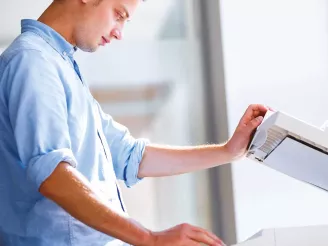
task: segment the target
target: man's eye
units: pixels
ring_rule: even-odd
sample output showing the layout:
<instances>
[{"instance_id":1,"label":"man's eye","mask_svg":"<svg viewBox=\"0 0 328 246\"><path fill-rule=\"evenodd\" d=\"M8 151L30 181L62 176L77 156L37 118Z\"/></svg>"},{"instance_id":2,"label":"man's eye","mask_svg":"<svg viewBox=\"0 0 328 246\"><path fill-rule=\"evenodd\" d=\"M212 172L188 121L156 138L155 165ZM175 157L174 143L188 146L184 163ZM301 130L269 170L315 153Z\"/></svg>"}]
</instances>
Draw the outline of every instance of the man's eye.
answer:
<instances>
[{"instance_id":1,"label":"man's eye","mask_svg":"<svg viewBox=\"0 0 328 246\"><path fill-rule=\"evenodd\" d=\"M122 21L124 18L123 14L119 12L116 13L117 19L118 21Z\"/></svg>"}]
</instances>

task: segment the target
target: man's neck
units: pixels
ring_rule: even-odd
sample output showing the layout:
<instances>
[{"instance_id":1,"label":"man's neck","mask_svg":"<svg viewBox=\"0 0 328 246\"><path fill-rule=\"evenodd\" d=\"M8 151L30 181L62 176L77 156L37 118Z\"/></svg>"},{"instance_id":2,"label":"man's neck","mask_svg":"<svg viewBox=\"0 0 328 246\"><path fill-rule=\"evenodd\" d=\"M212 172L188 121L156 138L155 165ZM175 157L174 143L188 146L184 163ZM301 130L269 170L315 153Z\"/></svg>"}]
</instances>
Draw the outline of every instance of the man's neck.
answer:
<instances>
[{"instance_id":1,"label":"man's neck","mask_svg":"<svg viewBox=\"0 0 328 246\"><path fill-rule=\"evenodd\" d=\"M70 43L74 46L76 45L76 44L73 33L74 33L74 26L73 28L74 22L72 18L73 16L67 13L64 2L62 3L53 2L45 11L39 18L38 21L39 21L47 25L56 31L62 36Z\"/></svg>"}]
</instances>

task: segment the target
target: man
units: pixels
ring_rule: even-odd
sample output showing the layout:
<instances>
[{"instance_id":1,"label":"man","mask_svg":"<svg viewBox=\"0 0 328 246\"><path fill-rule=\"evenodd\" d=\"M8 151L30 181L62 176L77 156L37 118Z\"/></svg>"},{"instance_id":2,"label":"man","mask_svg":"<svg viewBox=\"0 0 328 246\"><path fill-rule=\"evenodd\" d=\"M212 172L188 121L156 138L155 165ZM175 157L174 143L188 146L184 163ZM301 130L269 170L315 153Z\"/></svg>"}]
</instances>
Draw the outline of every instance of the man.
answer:
<instances>
[{"instance_id":1,"label":"man","mask_svg":"<svg viewBox=\"0 0 328 246\"><path fill-rule=\"evenodd\" d=\"M243 157L252 132L260 124L267 109L261 105L252 105L247 109L231 139L226 144L218 145L177 148L151 145L146 140L133 138L125 127L117 123L102 111L98 103L93 99L74 59L73 54L77 48L89 52L96 51L100 46L122 38L122 30L126 21L134 12L141 0L55 0L37 21L29 20L22 20L22 33L0 57L0 160L0 245L19 246L124 245L124 243L143 246L188 245L223 245L220 239L203 229L187 224L179 225L166 231L156 232L150 231L128 217L115 178L124 180L127 186L131 186L144 177L156 177L180 174L212 167L233 161Z\"/></svg>"}]
</instances>

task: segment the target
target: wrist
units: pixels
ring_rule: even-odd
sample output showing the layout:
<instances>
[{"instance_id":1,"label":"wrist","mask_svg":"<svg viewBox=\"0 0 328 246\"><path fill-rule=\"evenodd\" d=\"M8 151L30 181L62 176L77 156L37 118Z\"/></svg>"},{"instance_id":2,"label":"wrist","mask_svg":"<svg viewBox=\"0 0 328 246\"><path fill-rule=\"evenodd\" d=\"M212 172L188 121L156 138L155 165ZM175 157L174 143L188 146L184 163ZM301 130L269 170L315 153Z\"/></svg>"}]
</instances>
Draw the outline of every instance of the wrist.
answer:
<instances>
[{"instance_id":1,"label":"wrist","mask_svg":"<svg viewBox=\"0 0 328 246\"><path fill-rule=\"evenodd\" d=\"M153 231L147 229L147 230L141 244L139 245L142 246L155 246L156 242L156 238L157 238Z\"/></svg>"},{"instance_id":2,"label":"wrist","mask_svg":"<svg viewBox=\"0 0 328 246\"><path fill-rule=\"evenodd\" d=\"M227 142L226 143L222 145L222 150L227 161L225 162L230 163L238 160L242 157L240 155L236 154L238 152L234 149L234 145L233 147L229 141Z\"/></svg>"}]
</instances>

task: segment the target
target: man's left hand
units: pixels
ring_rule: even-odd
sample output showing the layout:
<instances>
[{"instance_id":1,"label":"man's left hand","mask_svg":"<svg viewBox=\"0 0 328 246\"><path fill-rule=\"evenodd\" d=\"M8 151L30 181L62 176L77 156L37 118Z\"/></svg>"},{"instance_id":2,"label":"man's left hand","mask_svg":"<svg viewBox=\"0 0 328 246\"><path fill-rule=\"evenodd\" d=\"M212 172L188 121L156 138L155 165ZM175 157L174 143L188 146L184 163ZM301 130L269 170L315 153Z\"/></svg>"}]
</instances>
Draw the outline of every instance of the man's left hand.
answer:
<instances>
[{"instance_id":1,"label":"man's left hand","mask_svg":"<svg viewBox=\"0 0 328 246\"><path fill-rule=\"evenodd\" d=\"M225 147L226 147L233 160L239 159L245 156L247 149L249 143L253 134L256 129L261 123L266 112L271 109L263 105L257 104L253 104L249 106L240 120L239 124L236 128L234 133L230 140L226 143Z\"/></svg>"}]
</instances>

